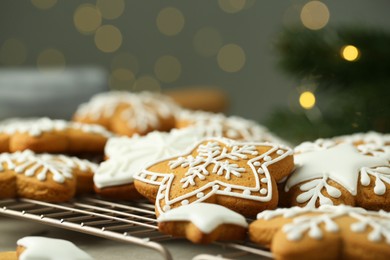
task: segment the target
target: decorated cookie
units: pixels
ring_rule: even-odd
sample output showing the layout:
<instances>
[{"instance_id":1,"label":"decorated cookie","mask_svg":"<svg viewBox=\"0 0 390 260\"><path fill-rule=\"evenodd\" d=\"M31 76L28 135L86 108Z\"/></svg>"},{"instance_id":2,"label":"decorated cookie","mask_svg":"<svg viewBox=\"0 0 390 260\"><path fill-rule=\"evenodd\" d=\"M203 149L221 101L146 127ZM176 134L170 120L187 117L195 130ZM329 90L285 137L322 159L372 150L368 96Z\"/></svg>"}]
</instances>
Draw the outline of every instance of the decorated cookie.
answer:
<instances>
[{"instance_id":1,"label":"decorated cookie","mask_svg":"<svg viewBox=\"0 0 390 260\"><path fill-rule=\"evenodd\" d=\"M345 137L339 137L332 139L320 139L312 143L307 141L295 148L295 157L296 169L288 179L285 185L285 191L291 205L314 207L322 205L344 204L376 210L381 209L390 210L390 169L389 165L390 155L390 144L389 135L385 135L377 133L370 133L366 134L361 134Z\"/></svg>"},{"instance_id":2,"label":"decorated cookie","mask_svg":"<svg viewBox=\"0 0 390 260\"><path fill-rule=\"evenodd\" d=\"M52 202L61 202L66 201L72 198L78 189L79 193L92 191L92 175L97 166L90 162L73 157L69 157L61 155L39 154L35 154L31 151L27 150L22 152L0 154L0 191L0 198L5 198L20 197Z\"/></svg>"},{"instance_id":3,"label":"decorated cookie","mask_svg":"<svg viewBox=\"0 0 390 260\"><path fill-rule=\"evenodd\" d=\"M269 246L276 259L390 259L390 213L383 211L366 211L365 209L342 205L336 206L324 205L317 208L303 208L299 207L287 208L282 208L271 211L265 211L258 214L257 219L249 227L249 234L252 241L259 244Z\"/></svg>"},{"instance_id":4,"label":"decorated cookie","mask_svg":"<svg viewBox=\"0 0 390 260\"><path fill-rule=\"evenodd\" d=\"M31 236L29 237L25 237L17 241L17 255L19 260L31 260L35 259L56 260L62 259L71 260L90 260L94 259L71 242L66 240L50 238L42 237Z\"/></svg>"},{"instance_id":5,"label":"decorated cookie","mask_svg":"<svg viewBox=\"0 0 390 260\"><path fill-rule=\"evenodd\" d=\"M171 209L197 202L208 202L222 205L246 216L253 216L262 210L276 208L278 201L278 194L275 183L289 175L293 167L292 151L287 147L268 143L238 142L231 140L214 138L197 142L194 147L186 153L153 163L134 176L136 188L142 195L155 202L156 214L159 215Z\"/></svg>"},{"instance_id":6,"label":"decorated cookie","mask_svg":"<svg viewBox=\"0 0 390 260\"><path fill-rule=\"evenodd\" d=\"M236 116L226 117L224 114L199 111L182 110L177 114L176 127L179 128L185 128L189 127L196 128L205 137L225 137L231 139L245 141L269 142L285 144L286 142L273 135L264 127L253 121Z\"/></svg>"},{"instance_id":7,"label":"decorated cookie","mask_svg":"<svg viewBox=\"0 0 390 260\"><path fill-rule=\"evenodd\" d=\"M158 221L159 230L168 234L179 237L185 237L195 243L200 243L205 244L210 243L216 240L243 240L245 237L248 224L243 216L225 207L219 205L206 203L194 203L173 209L159 216Z\"/></svg>"},{"instance_id":8,"label":"decorated cookie","mask_svg":"<svg viewBox=\"0 0 390 260\"><path fill-rule=\"evenodd\" d=\"M4 122L0 122L0 152L11 152L27 150L31 150L37 152L75 153L92 152L98 153L103 151L106 141L112 134L99 125L92 125L72 122L68 122L63 120L55 120L47 118L39 118L37 119L29 119L9 120Z\"/></svg>"},{"instance_id":9,"label":"decorated cookie","mask_svg":"<svg viewBox=\"0 0 390 260\"><path fill-rule=\"evenodd\" d=\"M105 154L108 159L99 166L94 176L95 190L97 194L115 199L133 199L141 197L135 189L133 184L134 180L133 175L140 172L150 162L177 155L185 151L201 138L197 131L191 129L175 130L175 129L168 133L164 132L152 132L144 136L122 137L118 137L110 138L105 149Z\"/></svg>"},{"instance_id":10,"label":"decorated cookie","mask_svg":"<svg viewBox=\"0 0 390 260\"><path fill-rule=\"evenodd\" d=\"M133 93L122 91L114 91L99 94L91 98L89 102L81 105L76 112L74 116L74 121L85 123L99 124L118 134L130 136L137 134L143 135L154 130L167 131L174 127L174 113L178 108L168 97L158 94L148 93L150 92Z\"/></svg>"}]
</instances>

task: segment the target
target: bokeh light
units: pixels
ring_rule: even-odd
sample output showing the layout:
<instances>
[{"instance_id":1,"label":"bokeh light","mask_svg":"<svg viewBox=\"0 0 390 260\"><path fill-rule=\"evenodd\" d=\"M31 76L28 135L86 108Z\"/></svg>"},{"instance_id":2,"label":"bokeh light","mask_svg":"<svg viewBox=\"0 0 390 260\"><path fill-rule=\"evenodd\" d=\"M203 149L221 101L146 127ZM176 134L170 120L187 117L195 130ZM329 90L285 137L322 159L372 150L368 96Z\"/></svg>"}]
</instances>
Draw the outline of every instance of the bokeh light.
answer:
<instances>
[{"instance_id":1,"label":"bokeh light","mask_svg":"<svg viewBox=\"0 0 390 260\"><path fill-rule=\"evenodd\" d=\"M180 61L176 58L172 56L168 55L167 55L160 57L156 62L154 67L154 71L156 76L160 81L168 83L176 81L179 77L181 73L181 65Z\"/></svg>"},{"instance_id":2,"label":"bokeh light","mask_svg":"<svg viewBox=\"0 0 390 260\"><path fill-rule=\"evenodd\" d=\"M223 43L222 37L220 33L214 28L210 27L204 27L200 29L195 33L193 42L196 52L205 57L210 57L217 54Z\"/></svg>"},{"instance_id":3,"label":"bokeh light","mask_svg":"<svg viewBox=\"0 0 390 260\"><path fill-rule=\"evenodd\" d=\"M246 0L218 0L219 7L225 12L228 13L236 13L242 10L246 7Z\"/></svg>"},{"instance_id":4,"label":"bokeh light","mask_svg":"<svg viewBox=\"0 0 390 260\"><path fill-rule=\"evenodd\" d=\"M73 18L74 24L78 31L84 34L90 34L96 31L96 29L100 27L101 26L102 18L100 11L93 5L91 4L83 4L78 7L75 12Z\"/></svg>"},{"instance_id":5,"label":"bokeh light","mask_svg":"<svg viewBox=\"0 0 390 260\"><path fill-rule=\"evenodd\" d=\"M360 54L359 49L352 45L346 45L348 46L344 46L341 50L341 55L345 60L350 61L352 62L357 60L359 58Z\"/></svg>"},{"instance_id":6,"label":"bokeh light","mask_svg":"<svg viewBox=\"0 0 390 260\"><path fill-rule=\"evenodd\" d=\"M222 47L219 51L217 56L217 60L219 67L223 70L227 72L236 72L242 69L245 64L246 60L246 58L244 50L239 46L235 44L227 44Z\"/></svg>"},{"instance_id":7,"label":"bokeh light","mask_svg":"<svg viewBox=\"0 0 390 260\"><path fill-rule=\"evenodd\" d=\"M125 9L125 4L124 0L97 0L96 5L97 7L100 11L102 15L105 19L115 19L121 16L123 13Z\"/></svg>"},{"instance_id":8,"label":"bokeh light","mask_svg":"<svg viewBox=\"0 0 390 260\"><path fill-rule=\"evenodd\" d=\"M0 50L0 62L5 65L12 66L20 65L24 63L26 60L27 54L27 50L25 46L20 40L12 38L8 38L10 39L5 40L3 44L1 45Z\"/></svg>"},{"instance_id":9,"label":"bokeh light","mask_svg":"<svg viewBox=\"0 0 390 260\"><path fill-rule=\"evenodd\" d=\"M146 91L157 92L161 92L161 87L159 82L154 77L146 75L139 77L135 82L133 86L133 90L138 92L139 91Z\"/></svg>"},{"instance_id":10,"label":"bokeh light","mask_svg":"<svg viewBox=\"0 0 390 260\"><path fill-rule=\"evenodd\" d=\"M65 69L65 65L66 63L64 54L60 51L56 49L47 49L39 53L37 60L37 65L39 69L43 70L48 69L52 69L63 70Z\"/></svg>"},{"instance_id":11,"label":"bokeh light","mask_svg":"<svg viewBox=\"0 0 390 260\"><path fill-rule=\"evenodd\" d=\"M37 8L44 10L46 10L52 8L57 2L57 0L31 0L32 4Z\"/></svg>"},{"instance_id":12,"label":"bokeh light","mask_svg":"<svg viewBox=\"0 0 390 260\"><path fill-rule=\"evenodd\" d=\"M111 69L113 70L121 68L129 69L131 71L136 75L137 74L139 70L139 66L137 58L135 56L128 52L120 52L114 56L111 62Z\"/></svg>"},{"instance_id":13,"label":"bokeh light","mask_svg":"<svg viewBox=\"0 0 390 260\"><path fill-rule=\"evenodd\" d=\"M301 93L299 98L299 102L302 108L303 107L305 109L312 109L314 106L316 102L316 99L314 93L310 91L306 91L302 93Z\"/></svg>"},{"instance_id":14,"label":"bokeh light","mask_svg":"<svg viewBox=\"0 0 390 260\"><path fill-rule=\"evenodd\" d=\"M172 36L177 34L180 33L184 26L185 21L184 17L182 13L179 9L172 7L168 7L163 9L159 12L159 13L157 17L156 22L158 29L161 33L168 36Z\"/></svg>"},{"instance_id":15,"label":"bokeh light","mask_svg":"<svg viewBox=\"0 0 390 260\"><path fill-rule=\"evenodd\" d=\"M129 69L123 68L118 68L114 70L113 70L110 76L109 81L109 85L111 89L120 90L130 90L132 87L135 81L135 76L133 72Z\"/></svg>"},{"instance_id":16,"label":"bokeh light","mask_svg":"<svg viewBox=\"0 0 390 260\"><path fill-rule=\"evenodd\" d=\"M329 21L330 14L327 6L323 3L319 1L311 1L306 4L302 8L300 16L302 24L307 28L313 30L318 30L326 26Z\"/></svg>"},{"instance_id":17,"label":"bokeh light","mask_svg":"<svg viewBox=\"0 0 390 260\"><path fill-rule=\"evenodd\" d=\"M104 25L100 27L100 28L96 30L95 37L95 41L96 47L100 50L104 52L113 52L115 51L121 46L122 42L122 35L119 29L116 27L112 25Z\"/></svg>"}]
</instances>

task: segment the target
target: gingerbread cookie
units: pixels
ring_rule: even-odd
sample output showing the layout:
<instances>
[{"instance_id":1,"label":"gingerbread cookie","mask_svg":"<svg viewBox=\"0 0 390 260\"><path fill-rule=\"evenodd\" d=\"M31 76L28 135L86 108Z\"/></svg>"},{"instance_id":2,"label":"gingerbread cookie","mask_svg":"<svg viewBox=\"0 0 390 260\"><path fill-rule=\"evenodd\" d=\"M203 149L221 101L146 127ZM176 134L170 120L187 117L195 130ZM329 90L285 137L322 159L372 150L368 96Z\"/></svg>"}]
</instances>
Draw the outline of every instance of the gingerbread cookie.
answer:
<instances>
[{"instance_id":1,"label":"gingerbread cookie","mask_svg":"<svg viewBox=\"0 0 390 260\"><path fill-rule=\"evenodd\" d=\"M152 132L144 136L122 137L118 137L110 138L105 149L105 155L108 159L99 166L94 176L95 192L103 196L114 199L123 199L127 200L135 199L140 197L139 193L135 190L133 182L134 182L133 175L140 172L149 162L177 155L188 149L195 142L202 139L198 132L191 129L175 130L175 129L168 133L164 132Z\"/></svg>"},{"instance_id":2,"label":"gingerbread cookie","mask_svg":"<svg viewBox=\"0 0 390 260\"><path fill-rule=\"evenodd\" d=\"M286 142L277 137L272 134L264 127L251 120L246 119L236 116L227 117L222 114L212 113L201 111L182 110L177 113L176 128L184 128L191 127L197 129L205 137L223 137L231 139L245 141L268 142L286 144Z\"/></svg>"},{"instance_id":3,"label":"gingerbread cookie","mask_svg":"<svg viewBox=\"0 0 390 260\"><path fill-rule=\"evenodd\" d=\"M249 227L249 231L250 239L256 243L270 247L276 259L390 259L390 213L383 211L376 212L343 205L336 206L324 205L317 208L304 208L298 207L277 209L273 211L265 211L258 214L257 219Z\"/></svg>"},{"instance_id":4,"label":"gingerbread cookie","mask_svg":"<svg viewBox=\"0 0 390 260\"><path fill-rule=\"evenodd\" d=\"M62 259L73 260L92 260L93 258L85 252L79 248L71 242L66 240L50 238L30 236L31 237L25 237L17 241L17 250L16 252L19 260L39 259L52 260Z\"/></svg>"},{"instance_id":5,"label":"gingerbread cookie","mask_svg":"<svg viewBox=\"0 0 390 260\"><path fill-rule=\"evenodd\" d=\"M295 148L295 154L296 170L288 179L285 185L285 191L289 200L290 205L314 207L322 205L343 204L360 206L364 208L376 210L381 209L390 210L390 144L389 135L385 135L377 133L369 133L367 134L359 134L351 136L337 137L333 139L320 139L314 142L306 142L300 145Z\"/></svg>"},{"instance_id":6,"label":"gingerbread cookie","mask_svg":"<svg viewBox=\"0 0 390 260\"><path fill-rule=\"evenodd\" d=\"M155 202L157 216L176 207L197 202L206 202L219 204L247 216L253 216L262 210L276 208L278 201L278 195L276 183L289 175L293 167L292 150L284 146L269 143L237 142L227 139L214 138L198 142L186 153L167 159L152 163L139 173L134 175L136 188L142 195Z\"/></svg>"},{"instance_id":7,"label":"gingerbread cookie","mask_svg":"<svg viewBox=\"0 0 390 260\"><path fill-rule=\"evenodd\" d=\"M168 234L179 237L185 237L194 243L208 244L216 240L244 240L245 238L248 225L245 218L241 215L225 207L219 205L206 203L194 203L173 209L159 216L158 221L159 230Z\"/></svg>"},{"instance_id":8,"label":"gingerbread cookie","mask_svg":"<svg viewBox=\"0 0 390 260\"><path fill-rule=\"evenodd\" d=\"M85 123L99 124L118 134L130 136L137 134L143 135L154 130L167 131L174 127L175 119L174 114L178 108L168 97L162 95L147 92L133 93L122 91L111 91L113 92L102 93L95 96L87 103L80 105L74 116L74 121Z\"/></svg>"},{"instance_id":9,"label":"gingerbread cookie","mask_svg":"<svg viewBox=\"0 0 390 260\"><path fill-rule=\"evenodd\" d=\"M47 118L39 118L37 119L24 119L7 121L0 123L0 152L11 152L27 150L31 150L37 152L74 153L91 152L99 153L103 151L106 141L112 134L100 126L72 122L68 122L63 120L55 120Z\"/></svg>"},{"instance_id":10,"label":"gingerbread cookie","mask_svg":"<svg viewBox=\"0 0 390 260\"><path fill-rule=\"evenodd\" d=\"M27 150L26 151L13 153L12 154L6 153L0 154L0 188L0 198L7 198L20 197L52 202L61 202L70 200L75 194L77 189L80 193L92 190L92 175L97 166L85 160L81 160L77 158L60 155L40 154L35 154L31 151ZM91 175L87 181L86 176ZM78 175L86 175L81 177ZM76 186L79 182L79 187Z\"/></svg>"}]
</instances>

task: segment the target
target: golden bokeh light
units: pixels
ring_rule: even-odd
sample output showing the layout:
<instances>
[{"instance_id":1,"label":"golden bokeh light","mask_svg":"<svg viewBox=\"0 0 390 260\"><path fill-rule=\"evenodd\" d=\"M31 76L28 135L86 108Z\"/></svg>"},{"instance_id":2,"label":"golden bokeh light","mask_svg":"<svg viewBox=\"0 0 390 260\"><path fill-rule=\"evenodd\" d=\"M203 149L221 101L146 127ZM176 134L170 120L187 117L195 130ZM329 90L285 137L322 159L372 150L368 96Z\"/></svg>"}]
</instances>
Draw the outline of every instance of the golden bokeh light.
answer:
<instances>
[{"instance_id":1,"label":"golden bokeh light","mask_svg":"<svg viewBox=\"0 0 390 260\"><path fill-rule=\"evenodd\" d=\"M131 70L134 74L134 75L138 73L139 68L138 61L136 57L130 53L126 52L120 52L113 57L111 64L111 69L114 70L119 68L123 68Z\"/></svg>"},{"instance_id":2,"label":"golden bokeh light","mask_svg":"<svg viewBox=\"0 0 390 260\"><path fill-rule=\"evenodd\" d=\"M95 37L95 41L96 47L100 50L104 52L113 52L115 51L121 46L122 42L122 35L119 29L116 27L112 25L104 25L102 26L96 30Z\"/></svg>"},{"instance_id":3,"label":"golden bokeh light","mask_svg":"<svg viewBox=\"0 0 390 260\"><path fill-rule=\"evenodd\" d=\"M183 15L181 11L176 8L172 7L168 7L163 9L159 12L159 13L157 17L156 22L158 29L161 33L168 36L172 36L177 34L180 33L184 26L185 20Z\"/></svg>"},{"instance_id":4,"label":"golden bokeh light","mask_svg":"<svg viewBox=\"0 0 390 260\"><path fill-rule=\"evenodd\" d=\"M225 12L228 13L236 13L242 10L246 7L247 1L245 0L218 0L219 7Z\"/></svg>"},{"instance_id":5,"label":"golden bokeh light","mask_svg":"<svg viewBox=\"0 0 390 260\"><path fill-rule=\"evenodd\" d=\"M47 69L51 69L64 70L66 62L65 63L65 58L62 52L56 49L47 49L39 53L37 60L37 65L39 69L43 70Z\"/></svg>"},{"instance_id":6,"label":"golden bokeh light","mask_svg":"<svg viewBox=\"0 0 390 260\"><path fill-rule=\"evenodd\" d=\"M323 3L319 1L311 1L306 4L302 8L300 16L302 24L307 28L313 30L318 30L326 26L329 21L330 14L327 6Z\"/></svg>"},{"instance_id":7,"label":"golden bokeh light","mask_svg":"<svg viewBox=\"0 0 390 260\"><path fill-rule=\"evenodd\" d=\"M156 76L160 81L168 83L176 81L179 77L181 73L181 65L180 61L176 58L172 56L168 55L167 55L160 57L156 62L154 67L154 71Z\"/></svg>"},{"instance_id":8,"label":"golden bokeh light","mask_svg":"<svg viewBox=\"0 0 390 260\"><path fill-rule=\"evenodd\" d=\"M52 8L57 2L57 0L31 0L32 4L37 8L44 10L46 10Z\"/></svg>"},{"instance_id":9,"label":"golden bokeh light","mask_svg":"<svg viewBox=\"0 0 390 260\"><path fill-rule=\"evenodd\" d=\"M312 109L314 106L316 102L315 94L310 91L306 91L302 93L301 93L299 98L299 102L302 108L303 107L305 109Z\"/></svg>"},{"instance_id":10,"label":"golden bokeh light","mask_svg":"<svg viewBox=\"0 0 390 260\"><path fill-rule=\"evenodd\" d=\"M360 54L359 49L352 45L346 45L348 46L344 46L341 50L341 55L345 60L350 61L352 62L357 60L360 56Z\"/></svg>"},{"instance_id":11,"label":"golden bokeh light","mask_svg":"<svg viewBox=\"0 0 390 260\"><path fill-rule=\"evenodd\" d=\"M110 76L109 81L109 85L111 89L120 90L130 90L132 87L135 81L135 76L133 72L129 69L123 68L118 68L114 70L113 70Z\"/></svg>"},{"instance_id":12,"label":"golden bokeh light","mask_svg":"<svg viewBox=\"0 0 390 260\"><path fill-rule=\"evenodd\" d=\"M115 19L117 18L123 14L125 8L125 4L124 0L97 0L96 5L97 7L100 11L102 15L105 19Z\"/></svg>"},{"instance_id":13,"label":"golden bokeh light","mask_svg":"<svg viewBox=\"0 0 390 260\"><path fill-rule=\"evenodd\" d=\"M245 64L246 60L246 56L244 50L239 46L235 44L227 44L222 47L219 51L217 56L217 60L219 67L223 70L227 72L236 72L242 69Z\"/></svg>"},{"instance_id":14,"label":"golden bokeh light","mask_svg":"<svg viewBox=\"0 0 390 260\"><path fill-rule=\"evenodd\" d=\"M138 78L135 82L133 86L133 90L138 92L139 91L146 91L157 92L161 92L161 87L159 81L154 78L155 77L145 75Z\"/></svg>"},{"instance_id":15,"label":"golden bokeh light","mask_svg":"<svg viewBox=\"0 0 390 260\"><path fill-rule=\"evenodd\" d=\"M93 5L91 4L83 4L85 5L80 5L76 10L73 17L74 24L78 31L84 34L90 34L96 31L96 29L100 27L101 26L102 18L100 11Z\"/></svg>"},{"instance_id":16,"label":"golden bokeh light","mask_svg":"<svg viewBox=\"0 0 390 260\"><path fill-rule=\"evenodd\" d=\"M199 29L195 34L193 42L196 52L205 57L210 57L217 54L223 43L223 40L221 35L215 28L209 27L204 27L200 29Z\"/></svg>"},{"instance_id":17,"label":"golden bokeh light","mask_svg":"<svg viewBox=\"0 0 390 260\"><path fill-rule=\"evenodd\" d=\"M12 38L9 38L1 45L0 50L0 62L5 65L11 66L15 66L23 64L26 60L27 54L27 50L25 46L20 40Z\"/></svg>"}]
</instances>

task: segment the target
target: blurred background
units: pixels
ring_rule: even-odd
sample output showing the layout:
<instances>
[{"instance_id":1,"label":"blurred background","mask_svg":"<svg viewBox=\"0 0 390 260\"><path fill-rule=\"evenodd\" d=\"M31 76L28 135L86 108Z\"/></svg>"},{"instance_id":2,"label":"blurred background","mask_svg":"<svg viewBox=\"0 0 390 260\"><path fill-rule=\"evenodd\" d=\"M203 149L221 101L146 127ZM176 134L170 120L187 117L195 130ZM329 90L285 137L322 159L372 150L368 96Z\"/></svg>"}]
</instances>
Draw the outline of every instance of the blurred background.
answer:
<instances>
[{"instance_id":1,"label":"blurred background","mask_svg":"<svg viewBox=\"0 0 390 260\"><path fill-rule=\"evenodd\" d=\"M361 0L335 1L271 1L241 0L191 1L169 0L106 0L76 1L54 0L5 0L0 2L0 119L16 116L48 116L58 118L70 118L79 103L86 101L93 94L104 90L161 91L189 88L215 88L224 91L231 101L226 114L243 116L264 124L283 137L295 141L368 130L389 132L390 107L388 103L390 78L390 2L386 0L368 1Z\"/></svg>"}]
</instances>

